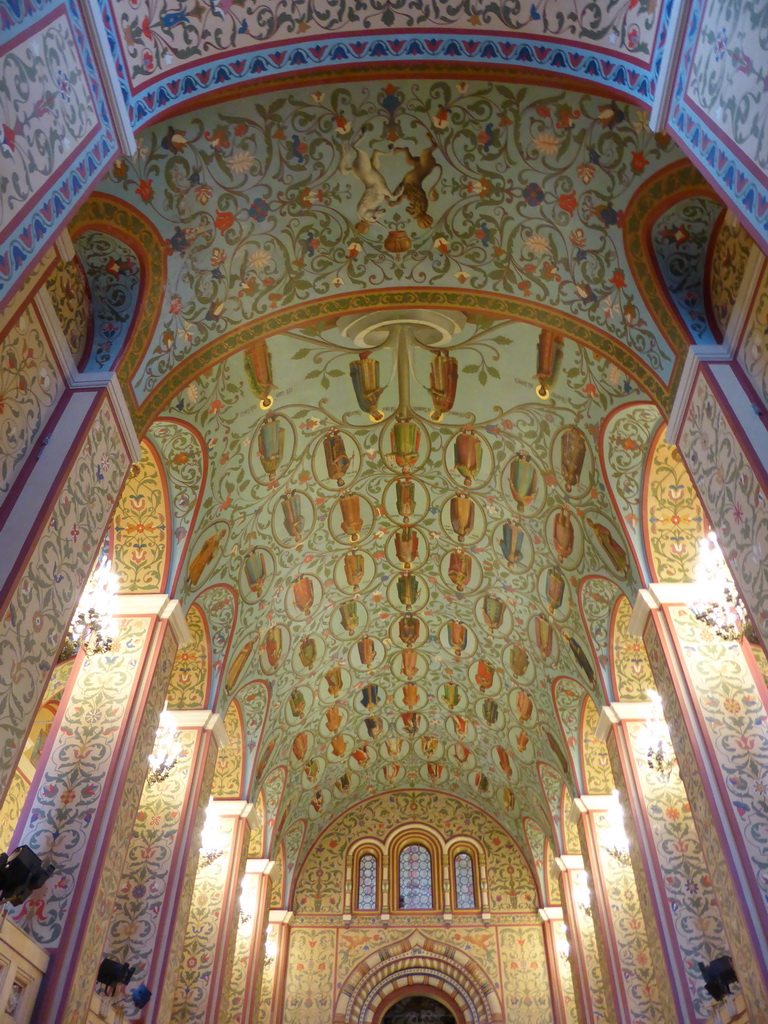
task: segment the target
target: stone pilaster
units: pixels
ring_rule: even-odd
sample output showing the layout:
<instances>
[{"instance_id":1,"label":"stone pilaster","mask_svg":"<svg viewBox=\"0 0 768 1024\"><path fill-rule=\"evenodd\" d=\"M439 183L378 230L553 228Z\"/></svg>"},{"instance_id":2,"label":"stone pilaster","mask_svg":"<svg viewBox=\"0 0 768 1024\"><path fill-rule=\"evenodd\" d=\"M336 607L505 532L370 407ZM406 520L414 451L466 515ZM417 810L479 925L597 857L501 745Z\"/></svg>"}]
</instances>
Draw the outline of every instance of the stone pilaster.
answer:
<instances>
[{"instance_id":1,"label":"stone pilaster","mask_svg":"<svg viewBox=\"0 0 768 1024\"><path fill-rule=\"evenodd\" d=\"M211 863L199 860L183 949L181 967L176 979L171 1018L175 1024L215 1024L227 1004L240 909L240 885L244 872L250 828L255 819L253 805L240 800L214 800L211 804L216 819L221 853Z\"/></svg>"},{"instance_id":2,"label":"stone pilaster","mask_svg":"<svg viewBox=\"0 0 768 1024\"><path fill-rule=\"evenodd\" d=\"M186 929L197 866L203 819L210 795L218 748L228 741L221 716L206 710L173 712L182 747L178 762L167 779L153 785L145 782L104 949L104 955L136 967L133 984L146 984L154 996L142 1014L143 1024L154 1024L168 1019L175 980L180 966L183 939Z\"/></svg>"},{"instance_id":3,"label":"stone pilaster","mask_svg":"<svg viewBox=\"0 0 768 1024\"><path fill-rule=\"evenodd\" d=\"M603 708L596 736L606 741L616 782L628 812L625 822L637 887L662 1005L666 1020L706 1021L711 1009L711 998L706 992L697 962L709 962L724 951L727 942L704 856L677 765L662 774L649 763L649 753L657 751L660 734L668 756L674 756L663 727L653 729L659 713L650 702L616 702Z\"/></svg>"},{"instance_id":4,"label":"stone pilaster","mask_svg":"<svg viewBox=\"0 0 768 1024\"><path fill-rule=\"evenodd\" d=\"M553 1013L553 1024L578 1024L578 1018L573 979L571 971L568 936L562 906L540 907L539 912L542 922Z\"/></svg>"},{"instance_id":5,"label":"stone pilaster","mask_svg":"<svg viewBox=\"0 0 768 1024\"><path fill-rule=\"evenodd\" d=\"M249 1024L256 1019L260 999L264 958L264 949L271 891L271 877L276 862L262 859L247 859L240 901L242 911L238 927L227 1014L222 1019L222 1024Z\"/></svg>"},{"instance_id":6,"label":"stone pilaster","mask_svg":"<svg viewBox=\"0 0 768 1024\"><path fill-rule=\"evenodd\" d=\"M573 813L577 819L586 861L593 882L595 923L605 982L612 996L617 1024L633 1024L640 1019L646 1024L662 1024L664 1019L632 866L608 852L613 831L616 827L617 808L615 798L610 795L586 795L575 799Z\"/></svg>"},{"instance_id":7,"label":"stone pilaster","mask_svg":"<svg viewBox=\"0 0 768 1024\"><path fill-rule=\"evenodd\" d=\"M26 843L55 868L52 878L14 914L14 919L50 956L49 968L41 988L36 1014L48 1024L79 1024L85 1019L147 771L147 766L178 643L186 629L179 604L162 595L121 596L118 610L119 634L111 652L86 660L81 653L70 677L14 837L14 845Z\"/></svg>"},{"instance_id":8,"label":"stone pilaster","mask_svg":"<svg viewBox=\"0 0 768 1024\"><path fill-rule=\"evenodd\" d=\"M560 873L560 888L563 907L568 928L569 958L579 1024L594 1024L604 1021L614 1024L615 1014L612 1002L603 980L603 972L599 957L593 918L593 903L588 885L588 877L582 856L564 855L555 860Z\"/></svg>"},{"instance_id":9,"label":"stone pilaster","mask_svg":"<svg viewBox=\"0 0 768 1024\"><path fill-rule=\"evenodd\" d=\"M754 674L754 659L747 657L741 645L720 640L694 618L686 603L696 595L691 584L656 584L640 594L631 626L642 634L658 691L661 695L680 772L719 907L723 909L723 923L729 952L733 957L752 1021L768 1019L768 857L763 837L768 829L768 800L765 794L765 779L768 772L768 734L765 729L766 703L765 681Z\"/></svg>"}]
</instances>

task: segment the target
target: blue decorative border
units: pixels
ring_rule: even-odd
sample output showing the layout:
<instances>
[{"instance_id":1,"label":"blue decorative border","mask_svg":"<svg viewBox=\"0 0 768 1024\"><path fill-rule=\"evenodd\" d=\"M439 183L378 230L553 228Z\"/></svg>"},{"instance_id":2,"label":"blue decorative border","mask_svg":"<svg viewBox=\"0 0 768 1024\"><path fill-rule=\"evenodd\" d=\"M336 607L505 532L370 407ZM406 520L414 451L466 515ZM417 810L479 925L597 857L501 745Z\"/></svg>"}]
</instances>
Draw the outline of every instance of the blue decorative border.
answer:
<instances>
[{"instance_id":1,"label":"blue decorative border","mask_svg":"<svg viewBox=\"0 0 768 1024\"><path fill-rule=\"evenodd\" d=\"M67 13L73 36L90 89L100 126L91 142L81 151L63 175L57 177L37 200L14 230L3 236L0 252L0 299L5 299L23 279L40 254L50 243L52 235L71 214L79 201L102 175L118 151L118 145L104 91L77 0L17 0L3 5L5 14L11 12L18 15L12 24L9 18L2 23L3 49L13 48L15 36L27 31L34 21L60 10Z\"/></svg>"},{"instance_id":2,"label":"blue decorative border","mask_svg":"<svg viewBox=\"0 0 768 1024\"><path fill-rule=\"evenodd\" d=\"M492 66L550 72L601 84L650 105L653 97L656 72L608 54L539 39L446 33L333 37L328 40L305 40L300 43L265 44L260 47L180 70L150 84L135 94L131 93L111 12L106 0L102 0L110 48L132 124L136 130L176 104L219 89L310 69L378 65L386 67L402 62L467 64L478 68ZM669 6L667 2L665 9L667 22Z\"/></svg>"},{"instance_id":3,"label":"blue decorative border","mask_svg":"<svg viewBox=\"0 0 768 1024\"><path fill-rule=\"evenodd\" d=\"M768 191L764 183L742 163L739 151L732 149L712 131L696 110L691 107L686 100L687 87L695 46L707 0L692 0L676 80L668 126L685 148L689 156L707 178L730 199L733 206L751 225L763 250L768 254Z\"/></svg>"}]
</instances>

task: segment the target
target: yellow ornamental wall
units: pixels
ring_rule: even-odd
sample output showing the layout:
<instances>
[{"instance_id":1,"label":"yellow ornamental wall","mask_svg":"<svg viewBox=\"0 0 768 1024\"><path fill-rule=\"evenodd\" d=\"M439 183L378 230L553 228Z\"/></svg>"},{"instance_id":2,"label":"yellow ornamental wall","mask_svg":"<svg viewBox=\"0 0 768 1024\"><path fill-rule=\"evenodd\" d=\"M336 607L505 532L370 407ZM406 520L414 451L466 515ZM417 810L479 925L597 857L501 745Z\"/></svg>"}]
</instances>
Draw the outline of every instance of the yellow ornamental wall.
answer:
<instances>
[{"instance_id":1,"label":"yellow ornamental wall","mask_svg":"<svg viewBox=\"0 0 768 1024\"><path fill-rule=\"evenodd\" d=\"M284 1024L330 1024L339 1009L351 975L357 979L364 971L364 961L378 962L394 948L406 958L408 949L416 945L435 949L435 956L464 961L477 968L489 984L490 996L506 1019L525 1019L526 1024L551 1024L552 1015L543 936L534 881L521 849L495 821L477 808L455 798L418 791L372 798L352 808L328 828L311 849L299 871L295 892L290 904L296 915L292 923L283 1017ZM479 841L487 868L489 912L484 920L480 910L455 912L447 922L441 911L393 912L387 922L377 914L353 913L351 922L343 920L346 847L368 837L384 844L389 833L407 824L446 844L459 835Z\"/></svg>"}]
</instances>

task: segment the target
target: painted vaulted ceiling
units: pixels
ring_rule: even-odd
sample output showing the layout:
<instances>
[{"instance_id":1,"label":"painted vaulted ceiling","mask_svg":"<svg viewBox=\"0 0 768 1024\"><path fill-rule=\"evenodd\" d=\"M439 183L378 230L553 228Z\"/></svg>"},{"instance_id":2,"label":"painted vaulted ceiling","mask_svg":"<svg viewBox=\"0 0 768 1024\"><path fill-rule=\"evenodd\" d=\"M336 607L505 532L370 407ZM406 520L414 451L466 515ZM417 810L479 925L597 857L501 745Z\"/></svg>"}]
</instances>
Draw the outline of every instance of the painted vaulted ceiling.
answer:
<instances>
[{"instance_id":1,"label":"painted vaulted ceiling","mask_svg":"<svg viewBox=\"0 0 768 1024\"><path fill-rule=\"evenodd\" d=\"M654 445L692 330L708 316L697 305L718 204L667 138L649 132L646 113L624 102L538 85L380 78L349 83L278 89L181 114L143 130L136 160L119 162L73 228L82 239L105 221L136 255L124 272L143 275L144 300L121 372L129 402L166 476L170 514L168 584L183 602L205 657L188 653L173 698L183 704L184 686L243 726L246 795L264 792L269 831L310 841L340 812L371 793L421 787L448 791L489 811L522 842L526 819L551 836L562 793L611 783L604 750L588 765L581 751L601 705L618 691L612 672L616 631L652 559L641 506L646 456ZM668 295L656 283L671 265Z\"/></svg>"}]
</instances>

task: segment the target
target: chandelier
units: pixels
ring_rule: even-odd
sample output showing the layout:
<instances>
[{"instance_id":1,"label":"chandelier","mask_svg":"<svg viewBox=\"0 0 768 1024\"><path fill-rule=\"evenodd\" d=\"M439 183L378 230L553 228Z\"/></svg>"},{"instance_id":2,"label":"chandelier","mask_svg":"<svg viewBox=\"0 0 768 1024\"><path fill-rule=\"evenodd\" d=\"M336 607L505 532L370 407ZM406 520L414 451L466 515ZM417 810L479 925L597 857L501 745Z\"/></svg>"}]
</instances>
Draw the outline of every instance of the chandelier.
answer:
<instances>
[{"instance_id":1,"label":"chandelier","mask_svg":"<svg viewBox=\"0 0 768 1024\"><path fill-rule=\"evenodd\" d=\"M610 812L611 822L605 840L604 848L609 856L624 867L629 867L631 863L629 848L629 843L623 824L623 810L620 804L618 790L612 790L613 806Z\"/></svg>"},{"instance_id":2,"label":"chandelier","mask_svg":"<svg viewBox=\"0 0 768 1024\"><path fill-rule=\"evenodd\" d=\"M218 814L214 810L213 799L209 801L201 837L200 855L199 862L201 868L207 868L224 854L223 838L220 831Z\"/></svg>"},{"instance_id":3,"label":"chandelier","mask_svg":"<svg viewBox=\"0 0 768 1024\"><path fill-rule=\"evenodd\" d=\"M573 892L575 901L581 911L587 916L591 918L593 913L592 909L591 894L587 872L582 870L577 873L574 882Z\"/></svg>"},{"instance_id":4,"label":"chandelier","mask_svg":"<svg viewBox=\"0 0 768 1024\"><path fill-rule=\"evenodd\" d=\"M264 966L269 967L273 965L277 954L277 943L274 931L274 926L270 923L266 928L264 948Z\"/></svg>"},{"instance_id":5,"label":"chandelier","mask_svg":"<svg viewBox=\"0 0 768 1024\"><path fill-rule=\"evenodd\" d=\"M179 738L174 719L172 715L168 710L167 701L160 716L153 750L148 759L150 767L147 778L147 783L149 787L162 782L167 779L176 765L182 750L182 743Z\"/></svg>"},{"instance_id":6,"label":"chandelier","mask_svg":"<svg viewBox=\"0 0 768 1024\"><path fill-rule=\"evenodd\" d=\"M695 581L696 591L700 596L698 600L690 602L689 606L696 619L706 625L721 639L727 642L738 642L744 635L752 632L747 610L739 595L719 545L716 533L712 531L699 541L699 557L696 568Z\"/></svg>"},{"instance_id":7,"label":"chandelier","mask_svg":"<svg viewBox=\"0 0 768 1024\"><path fill-rule=\"evenodd\" d=\"M113 572L110 558L102 555L93 571L83 592L61 649L59 660L63 662L75 656L80 648L89 657L110 651L118 631L116 619L116 598L119 582L117 575Z\"/></svg>"},{"instance_id":8,"label":"chandelier","mask_svg":"<svg viewBox=\"0 0 768 1024\"><path fill-rule=\"evenodd\" d=\"M664 718L661 698L656 691L648 690L647 695L652 707L647 723L648 736L647 763L649 769L656 772L664 781L668 781L676 765L677 761L671 741L668 727Z\"/></svg>"}]
</instances>

